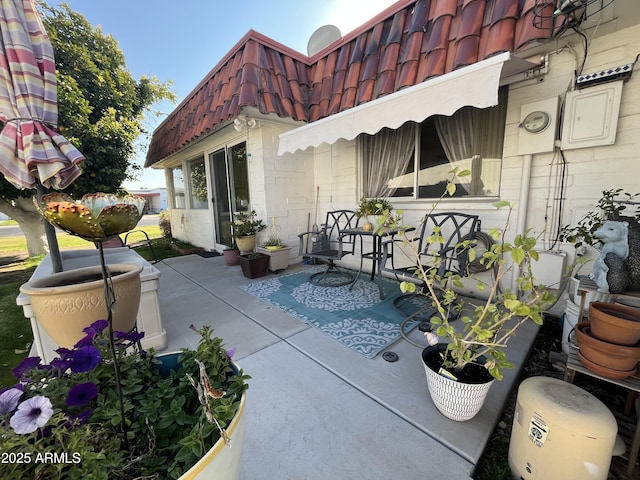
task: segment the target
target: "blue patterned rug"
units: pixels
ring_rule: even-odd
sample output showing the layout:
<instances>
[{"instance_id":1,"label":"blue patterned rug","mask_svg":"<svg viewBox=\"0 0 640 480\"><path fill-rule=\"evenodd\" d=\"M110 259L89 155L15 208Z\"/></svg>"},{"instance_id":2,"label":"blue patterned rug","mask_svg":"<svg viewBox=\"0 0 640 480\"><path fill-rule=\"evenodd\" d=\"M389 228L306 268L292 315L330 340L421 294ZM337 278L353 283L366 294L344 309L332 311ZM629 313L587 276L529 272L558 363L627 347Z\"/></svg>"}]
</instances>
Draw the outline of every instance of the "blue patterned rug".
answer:
<instances>
[{"instance_id":1,"label":"blue patterned rug","mask_svg":"<svg viewBox=\"0 0 640 480\"><path fill-rule=\"evenodd\" d=\"M377 285L369 280L369 276L364 273L350 291L348 285L341 287L319 287L312 285L309 281L310 274L325 267L312 267L300 272L270 278L266 280L252 282L241 287L246 292L283 310L290 315L312 325L331 337L368 358L372 358L401 337L400 326L404 317L394 309L392 301L401 293L397 282L384 279L379 280L385 292L385 300L380 300ZM405 325L406 332L418 325L418 320Z\"/></svg>"}]
</instances>

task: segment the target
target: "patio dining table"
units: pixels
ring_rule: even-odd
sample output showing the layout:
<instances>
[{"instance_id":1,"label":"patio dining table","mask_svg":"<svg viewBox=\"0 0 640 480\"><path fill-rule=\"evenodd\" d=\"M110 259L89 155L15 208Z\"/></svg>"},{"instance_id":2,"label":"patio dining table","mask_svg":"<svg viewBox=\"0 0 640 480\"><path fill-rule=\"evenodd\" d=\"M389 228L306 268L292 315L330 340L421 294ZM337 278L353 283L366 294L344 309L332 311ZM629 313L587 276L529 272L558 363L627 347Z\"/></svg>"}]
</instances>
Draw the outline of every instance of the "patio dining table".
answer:
<instances>
[{"instance_id":1,"label":"patio dining table","mask_svg":"<svg viewBox=\"0 0 640 480\"><path fill-rule=\"evenodd\" d=\"M361 259L372 260L372 265L370 277L371 281L376 283L378 288L380 299L384 299L384 291L381 284L375 279L381 275L382 245L383 239L388 238L393 239L400 231L409 232L415 230L415 227L377 227L375 226L371 229L365 229L361 227L346 229L341 232L341 236L357 235L361 237L372 237L372 247L371 251L365 251L361 248ZM351 284L350 289L353 287L361 275L363 262L361 260L360 268L356 277Z\"/></svg>"}]
</instances>

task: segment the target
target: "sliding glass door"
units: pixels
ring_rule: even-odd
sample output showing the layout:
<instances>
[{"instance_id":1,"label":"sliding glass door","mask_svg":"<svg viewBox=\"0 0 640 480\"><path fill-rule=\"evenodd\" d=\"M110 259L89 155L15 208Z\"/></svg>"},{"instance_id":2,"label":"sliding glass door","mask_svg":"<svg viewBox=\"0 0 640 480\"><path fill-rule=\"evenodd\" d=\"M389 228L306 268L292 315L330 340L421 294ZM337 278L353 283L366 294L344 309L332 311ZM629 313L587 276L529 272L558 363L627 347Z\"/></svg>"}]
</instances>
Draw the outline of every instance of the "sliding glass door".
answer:
<instances>
[{"instance_id":1,"label":"sliding glass door","mask_svg":"<svg viewBox=\"0 0 640 480\"><path fill-rule=\"evenodd\" d=\"M223 245L231 245L232 241L231 230L231 223L233 219L233 212L248 211L250 207L248 172L246 153L246 145L244 142L233 146L223 148L210 154L209 158L213 181L214 223L215 221L216 243Z\"/></svg>"}]
</instances>

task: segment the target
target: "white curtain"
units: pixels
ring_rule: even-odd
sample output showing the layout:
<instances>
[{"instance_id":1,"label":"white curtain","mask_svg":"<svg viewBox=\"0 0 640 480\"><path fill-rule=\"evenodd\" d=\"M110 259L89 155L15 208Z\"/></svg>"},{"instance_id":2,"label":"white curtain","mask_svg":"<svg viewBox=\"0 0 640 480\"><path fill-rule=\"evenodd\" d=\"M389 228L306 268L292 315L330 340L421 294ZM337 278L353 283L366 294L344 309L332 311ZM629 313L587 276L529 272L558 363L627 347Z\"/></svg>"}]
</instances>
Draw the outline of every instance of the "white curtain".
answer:
<instances>
[{"instance_id":1,"label":"white curtain","mask_svg":"<svg viewBox=\"0 0 640 480\"><path fill-rule=\"evenodd\" d=\"M392 195L394 188L389 188L389 180L403 175L412 161L415 148L415 140L416 124L412 122L407 122L398 129L394 130L385 128L374 135L363 134L361 143L364 162L364 196L368 198L388 197Z\"/></svg>"},{"instance_id":2,"label":"white curtain","mask_svg":"<svg viewBox=\"0 0 640 480\"><path fill-rule=\"evenodd\" d=\"M462 169L470 169L472 173L470 177L464 177L459 180L469 195L477 196L483 194L484 184L482 178L482 158L498 159L502 157L507 100L506 95L506 90L501 90L499 94L499 104L494 107L483 109L464 107L450 117L438 116L434 118L436 129L442 146L451 165Z\"/></svg>"}]
</instances>

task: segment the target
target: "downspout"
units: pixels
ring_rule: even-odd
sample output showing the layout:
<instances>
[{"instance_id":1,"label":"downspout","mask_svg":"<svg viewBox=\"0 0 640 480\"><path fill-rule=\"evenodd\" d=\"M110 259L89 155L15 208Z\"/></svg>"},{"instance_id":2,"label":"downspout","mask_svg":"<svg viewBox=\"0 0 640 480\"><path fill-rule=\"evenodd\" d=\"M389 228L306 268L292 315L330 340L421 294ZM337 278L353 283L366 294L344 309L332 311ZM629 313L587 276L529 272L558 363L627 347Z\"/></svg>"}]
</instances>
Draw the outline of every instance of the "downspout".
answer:
<instances>
[{"instance_id":1,"label":"downspout","mask_svg":"<svg viewBox=\"0 0 640 480\"><path fill-rule=\"evenodd\" d=\"M518 204L518 215L516 225L516 235L524 233L526 227L531 173L533 156L532 154L527 154L523 156L522 175L520 185L520 194ZM517 279L520 275L520 270L519 266L515 266L511 282L511 287L512 291L516 291L517 287Z\"/></svg>"}]
</instances>

